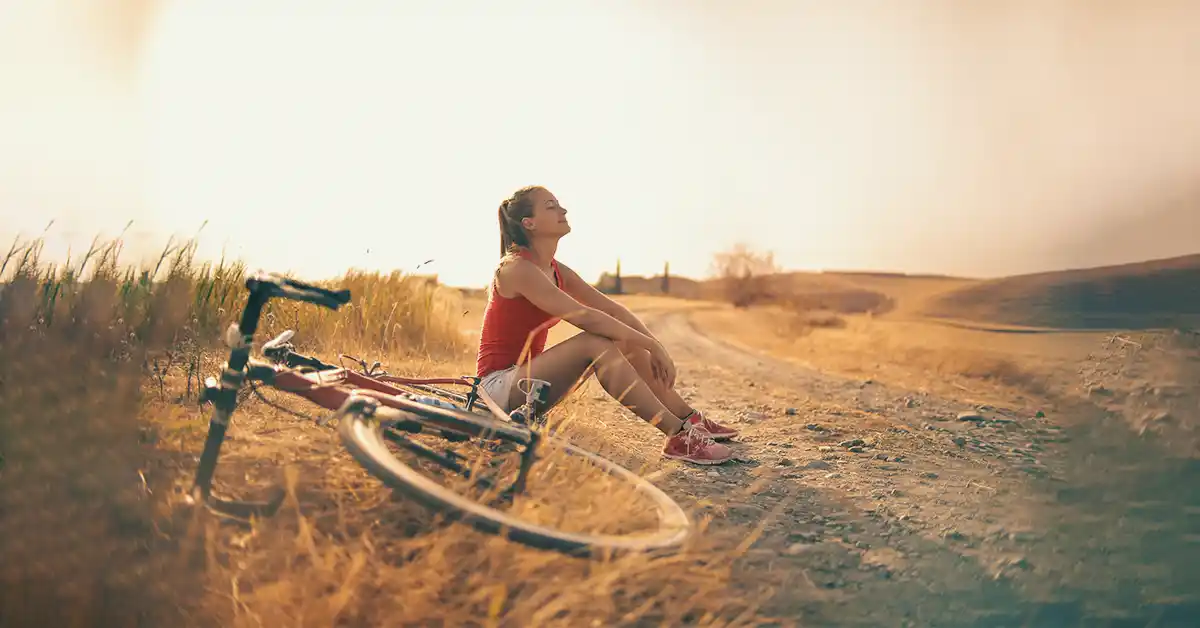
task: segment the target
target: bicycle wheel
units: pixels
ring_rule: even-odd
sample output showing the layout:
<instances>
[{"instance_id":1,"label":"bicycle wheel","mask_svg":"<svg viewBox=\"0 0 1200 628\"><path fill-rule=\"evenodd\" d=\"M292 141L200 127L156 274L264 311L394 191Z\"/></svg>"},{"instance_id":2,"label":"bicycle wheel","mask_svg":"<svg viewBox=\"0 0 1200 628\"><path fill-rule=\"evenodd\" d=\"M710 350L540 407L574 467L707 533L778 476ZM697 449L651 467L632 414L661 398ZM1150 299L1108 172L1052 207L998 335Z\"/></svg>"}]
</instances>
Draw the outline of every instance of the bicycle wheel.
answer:
<instances>
[{"instance_id":1,"label":"bicycle wheel","mask_svg":"<svg viewBox=\"0 0 1200 628\"><path fill-rule=\"evenodd\" d=\"M691 521L681 507L658 487L618 464L560 439L543 437L539 449L551 443L556 450L550 457L560 454L585 461L627 491L645 500L655 521L647 533L600 533L568 530L525 519L472 499L460 492L442 485L403 462L392 453L385 441L384 423L422 421L429 419L444 427L451 414L467 430L493 434L522 428L473 413L436 408L413 408L409 411L374 405L359 397L351 397L338 412L339 434L350 455L371 474L392 489L402 492L427 508L469 525L482 532L497 535L528 546L575 555L584 555L602 551L617 553L670 550L679 547L691 533Z\"/></svg>"}]
</instances>

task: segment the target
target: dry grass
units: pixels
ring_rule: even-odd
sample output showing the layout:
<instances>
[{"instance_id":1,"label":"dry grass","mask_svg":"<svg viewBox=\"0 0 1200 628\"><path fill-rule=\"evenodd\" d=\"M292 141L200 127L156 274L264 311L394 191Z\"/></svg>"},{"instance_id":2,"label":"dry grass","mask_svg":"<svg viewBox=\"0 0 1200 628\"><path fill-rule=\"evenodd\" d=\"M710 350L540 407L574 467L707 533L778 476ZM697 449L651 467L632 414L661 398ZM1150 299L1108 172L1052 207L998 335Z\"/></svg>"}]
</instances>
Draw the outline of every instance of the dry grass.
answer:
<instances>
[{"instance_id":1,"label":"dry grass","mask_svg":"<svg viewBox=\"0 0 1200 628\"><path fill-rule=\"evenodd\" d=\"M210 557L209 588L219 593L210 599L210 613L226 626L325 625L491 625L503 626L680 625L688 618L700 625L735 625L731 620L750 606L725 594L730 562L697 548L676 556L654 559L636 556L602 561L584 561L532 550L456 526L448 526L418 508L377 489L377 483L339 453L331 438L310 434L311 453L290 463L293 495L281 514L249 530L218 530L210 523L205 546ZM575 496L574 517L602 525L629 513L600 477L559 472L536 478L542 491Z\"/></svg>"},{"instance_id":2,"label":"dry grass","mask_svg":"<svg viewBox=\"0 0 1200 628\"><path fill-rule=\"evenodd\" d=\"M444 522L385 490L343 452L333 430L293 417L252 398L236 414L217 475L218 490L247 496L285 476L290 497L280 515L247 528L226 524L180 503L206 430L205 414L195 406L196 381L225 357L211 343L239 310L244 298L241 264L195 264L191 243L167 247L156 269L121 266L119 241L96 246L83 260L57 266L39 262L40 243L14 247L4 261L0 303L0 484L0 624L7 626L275 626L478 625L483 626L752 625L756 602L728 592L730 567L738 551L716 552L702 534L680 555L586 561L529 549ZM470 348L463 339L460 296L424 279L355 273L333 282L355 294L352 305L339 313L275 302L266 313L263 335L292 327L303 347L332 358L338 350L393 359L392 370L416 375L469 372ZM539 518L600 526L635 523L640 504L597 473L558 465L539 479ZM297 399L266 393L274 402L313 415L314 408ZM599 442L584 421L575 421L572 439ZM574 402L563 407L557 420L570 422L581 414ZM638 460L618 453L616 459L637 470Z\"/></svg>"},{"instance_id":3,"label":"dry grass","mask_svg":"<svg viewBox=\"0 0 1200 628\"><path fill-rule=\"evenodd\" d=\"M0 297L0 435L0 583L0 624L7 626L178 625L187 616L190 599L176 599L174 592L192 584L190 573L155 530L155 513L164 485L141 480L156 457L140 445L143 433L138 418L145 361L152 352L166 348L184 317L153 293L121 302L124 287L110 265L101 265L91 281L59 285L39 280L48 277L26 259ZM136 309L146 314L139 318L127 317Z\"/></svg>"}]
</instances>

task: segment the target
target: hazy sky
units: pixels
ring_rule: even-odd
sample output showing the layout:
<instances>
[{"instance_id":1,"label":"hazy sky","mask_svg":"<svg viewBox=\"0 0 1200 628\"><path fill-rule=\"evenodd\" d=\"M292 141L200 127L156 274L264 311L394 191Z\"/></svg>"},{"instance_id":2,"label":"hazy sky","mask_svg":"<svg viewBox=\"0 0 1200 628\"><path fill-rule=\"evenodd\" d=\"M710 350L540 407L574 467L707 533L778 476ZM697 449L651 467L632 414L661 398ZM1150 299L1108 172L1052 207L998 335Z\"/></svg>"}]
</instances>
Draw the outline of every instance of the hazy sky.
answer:
<instances>
[{"instance_id":1,"label":"hazy sky","mask_svg":"<svg viewBox=\"0 0 1200 628\"><path fill-rule=\"evenodd\" d=\"M592 279L621 257L625 273L654 274L668 259L677 274L704 275L713 252L741 240L769 250L787 267L899 270L988 276L1200 253L1200 5L1191 2L1030 0L985 2L726 0L286 1L181 0L156 4L151 0L0 0L0 237L39 233L53 217L49 249L81 248L97 233L114 235L133 219L131 256L161 247L170 233L192 233L205 221L203 252L243 258L254 266L325 278L351 267L410 269L432 257L431 270L455 286L484 284L498 256L497 203L514 189L533 182L550 187L571 212L574 232L564 240L559 257Z\"/></svg>"}]
</instances>

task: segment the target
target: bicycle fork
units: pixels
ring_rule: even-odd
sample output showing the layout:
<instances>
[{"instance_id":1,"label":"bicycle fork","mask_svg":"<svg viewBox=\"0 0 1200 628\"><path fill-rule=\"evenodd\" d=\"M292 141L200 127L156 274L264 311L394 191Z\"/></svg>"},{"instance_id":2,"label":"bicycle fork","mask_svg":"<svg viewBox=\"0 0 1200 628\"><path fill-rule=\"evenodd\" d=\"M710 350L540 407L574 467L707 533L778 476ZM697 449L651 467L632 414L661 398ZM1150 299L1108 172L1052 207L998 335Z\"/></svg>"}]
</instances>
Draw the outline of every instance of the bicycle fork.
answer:
<instances>
[{"instance_id":1,"label":"bicycle fork","mask_svg":"<svg viewBox=\"0 0 1200 628\"><path fill-rule=\"evenodd\" d=\"M233 413L236 408L236 396L245 378L244 372L234 371L227 366L223 368L219 385L214 378L207 378L199 400L201 404L211 401L214 407L204 447L200 459L193 487L193 494L206 501L211 491L211 485L218 457Z\"/></svg>"},{"instance_id":2,"label":"bicycle fork","mask_svg":"<svg viewBox=\"0 0 1200 628\"><path fill-rule=\"evenodd\" d=\"M236 501L220 499L212 494L212 482L220 452L231 418L237 406L237 395L246 380L246 371L253 334L267 296L253 290L242 315L241 325L233 323L226 332L225 341L231 350L228 362L223 366L219 383L214 377L206 378L205 386L200 395L200 404L211 401L214 408L205 442L189 497L195 503L200 503L222 515L243 519L259 516L270 516L279 508L286 494L284 490L277 487L267 502Z\"/></svg>"}]
</instances>

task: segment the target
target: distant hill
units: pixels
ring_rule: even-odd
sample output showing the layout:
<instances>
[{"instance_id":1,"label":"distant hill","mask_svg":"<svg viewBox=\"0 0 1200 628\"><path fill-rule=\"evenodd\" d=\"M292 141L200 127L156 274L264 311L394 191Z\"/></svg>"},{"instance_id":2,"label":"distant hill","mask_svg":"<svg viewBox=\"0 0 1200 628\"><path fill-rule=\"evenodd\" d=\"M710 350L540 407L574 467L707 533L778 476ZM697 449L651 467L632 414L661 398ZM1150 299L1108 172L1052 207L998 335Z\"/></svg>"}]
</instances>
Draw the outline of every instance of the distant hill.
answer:
<instances>
[{"instance_id":1,"label":"distant hill","mask_svg":"<svg viewBox=\"0 0 1200 628\"><path fill-rule=\"evenodd\" d=\"M755 289L758 293L755 302L781 304L797 310L836 312L845 314L870 313L878 315L896 309L913 307L929 295L967 285L976 280L934 275L909 275L901 273L844 271L813 272L796 271L764 276ZM668 295L680 298L725 301L729 293L729 279L698 280L672 276L668 285ZM662 277L622 276L622 290L624 294L663 295ZM612 293L615 289L615 277L605 272L595 286L602 291Z\"/></svg>"},{"instance_id":2,"label":"distant hill","mask_svg":"<svg viewBox=\"0 0 1200 628\"><path fill-rule=\"evenodd\" d=\"M1200 254L1135 263L1015 276L981 282L934 296L926 302L923 312L927 316L1014 325L1087 329L1110 328L1144 329L1149 328L1200 327Z\"/></svg>"}]
</instances>

